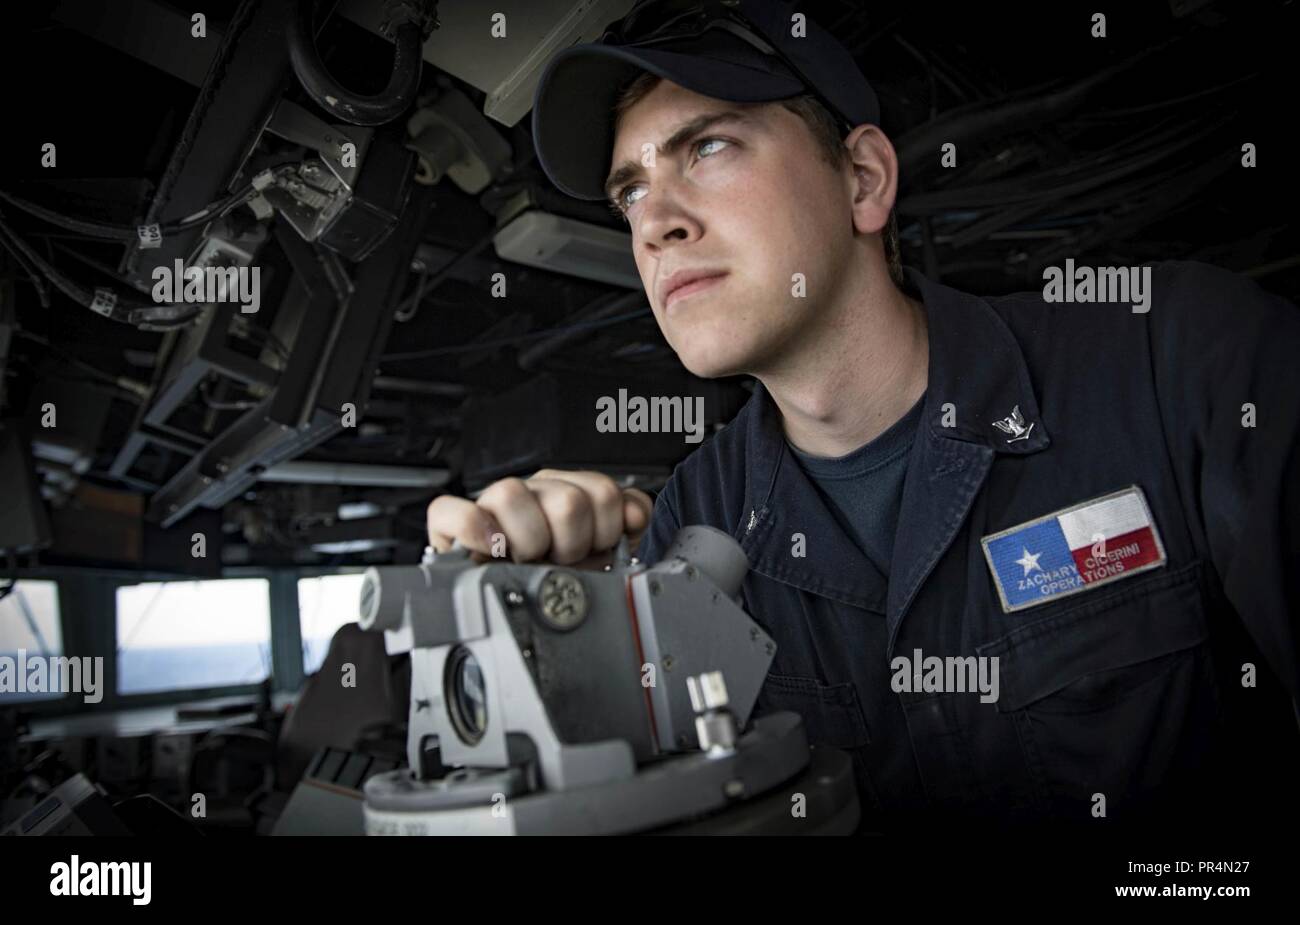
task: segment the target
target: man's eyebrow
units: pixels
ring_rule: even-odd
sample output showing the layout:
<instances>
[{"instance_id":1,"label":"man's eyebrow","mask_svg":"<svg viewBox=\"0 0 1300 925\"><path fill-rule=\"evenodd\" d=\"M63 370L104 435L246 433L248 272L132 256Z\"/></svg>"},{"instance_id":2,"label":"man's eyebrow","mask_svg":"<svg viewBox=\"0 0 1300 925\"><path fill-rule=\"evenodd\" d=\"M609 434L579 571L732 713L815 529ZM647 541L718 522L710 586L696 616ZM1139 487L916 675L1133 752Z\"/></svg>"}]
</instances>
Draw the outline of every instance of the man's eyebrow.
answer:
<instances>
[{"instance_id":1,"label":"man's eyebrow","mask_svg":"<svg viewBox=\"0 0 1300 925\"><path fill-rule=\"evenodd\" d=\"M737 110L725 110L717 112L703 114L680 125L663 144L659 146L659 151L667 157L675 153L695 135L717 124L730 122L752 124L756 121L747 113ZM642 173L643 169L640 161L626 160L609 175L604 185L605 196L612 201L615 192L621 185Z\"/></svg>"}]
</instances>

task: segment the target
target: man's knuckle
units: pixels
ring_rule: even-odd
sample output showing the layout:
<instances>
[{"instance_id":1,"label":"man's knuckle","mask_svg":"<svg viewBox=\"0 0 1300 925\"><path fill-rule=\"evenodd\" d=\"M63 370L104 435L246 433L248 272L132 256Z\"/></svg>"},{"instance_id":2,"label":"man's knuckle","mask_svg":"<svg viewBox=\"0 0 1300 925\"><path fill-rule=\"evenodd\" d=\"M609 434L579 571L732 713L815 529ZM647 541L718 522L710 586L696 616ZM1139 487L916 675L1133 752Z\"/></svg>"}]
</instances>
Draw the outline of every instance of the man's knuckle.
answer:
<instances>
[{"instance_id":1,"label":"man's knuckle","mask_svg":"<svg viewBox=\"0 0 1300 925\"><path fill-rule=\"evenodd\" d=\"M603 510L621 510L622 500L622 491L613 479L606 477L594 483L590 490L590 494L596 506Z\"/></svg>"},{"instance_id":2,"label":"man's knuckle","mask_svg":"<svg viewBox=\"0 0 1300 925\"><path fill-rule=\"evenodd\" d=\"M592 506L590 500L585 492L575 486L570 486L565 488L557 490L553 504L554 515L568 526L576 525L591 518Z\"/></svg>"},{"instance_id":3,"label":"man's knuckle","mask_svg":"<svg viewBox=\"0 0 1300 925\"><path fill-rule=\"evenodd\" d=\"M447 510L453 500L453 496L447 495L441 495L431 500L426 509L427 518L431 520L440 516Z\"/></svg>"},{"instance_id":4,"label":"man's knuckle","mask_svg":"<svg viewBox=\"0 0 1300 925\"><path fill-rule=\"evenodd\" d=\"M503 503L508 504L517 503L523 498L532 493L524 481L516 477L508 477L497 481L489 485L480 496L480 503L485 502L489 504Z\"/></svg>"}]
</instances>

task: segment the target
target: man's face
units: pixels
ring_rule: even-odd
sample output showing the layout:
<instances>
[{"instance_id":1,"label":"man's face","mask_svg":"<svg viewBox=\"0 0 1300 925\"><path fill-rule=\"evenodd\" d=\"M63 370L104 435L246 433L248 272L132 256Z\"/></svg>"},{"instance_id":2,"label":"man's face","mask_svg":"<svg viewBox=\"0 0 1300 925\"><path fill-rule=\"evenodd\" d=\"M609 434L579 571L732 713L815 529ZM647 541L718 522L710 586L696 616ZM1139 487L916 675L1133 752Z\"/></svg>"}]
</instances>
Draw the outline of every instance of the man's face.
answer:
<instances>
[{"instance_id":1,"label":"man's face","mask_svg":"<svg viewBox=\"0 0 1300 925\"><path fill-rule=\"evenodd\" d=\"M611 169L632 160L642 171L611 191L625 210L633 238L634 257L653 310L667 341L690 372L705 378L760 372L773 366L815 322L820 308L834 297L852 253L853 227L850 179L827 166L802 118L777 103L737 104L705 97L664 80L625 113L617 129ZM665 302L667 277L680 270L720 272L726 274L691 293L690 289ZM746 121L721 121L687 137L679 149L666 152L661 146L685 124L702 116L730 111L741 113ZM805 296L796 296L797 274L803 274ZM652 165L643 164L647 144L654 146Z\"/></svg>"}]
</instances>

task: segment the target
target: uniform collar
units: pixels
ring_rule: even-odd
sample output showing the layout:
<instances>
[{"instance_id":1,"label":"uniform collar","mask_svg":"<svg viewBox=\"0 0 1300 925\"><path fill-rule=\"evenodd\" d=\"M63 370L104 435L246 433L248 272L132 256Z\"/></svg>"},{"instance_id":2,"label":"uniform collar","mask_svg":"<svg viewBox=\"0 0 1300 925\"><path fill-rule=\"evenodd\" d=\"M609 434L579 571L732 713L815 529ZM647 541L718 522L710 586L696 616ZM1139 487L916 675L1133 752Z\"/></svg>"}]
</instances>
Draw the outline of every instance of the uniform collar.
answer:
<instances>
[{"instance_id":1,"label":"uniform collar","mask_svg":"<svg viewBox=\"0 0 1300 925\"><path fill-rule=\"evenodd\" d=\"M1005 323L984 299L934 282L911 268L905 270L910 290L925 303L929 345L928 390L924 421L937 436L985 445L1002 454L1023 455L1039 451L1050 445L1020 346Z\"/></svg>"},{"instance_id":2,"label":"uniform collar","mask_svg":"<svg viewBox=\"0 0 1300 925\"><path fill-rule=\"evenodd\" d=\"M997 454L1022 455L1045 449L1050 442L1029 377L1022 350L1006 324L984 299L934 282L912 268L906 268L907 289L925 304L929 349L928 380L920 427L942 441L971 443L990 448ZM751 532L773 504L773 490L783 464L795 465L786 447L779 410L760 381L746 407L746 504L736 535L742 538Z\"/></svg>"}]
</instances>

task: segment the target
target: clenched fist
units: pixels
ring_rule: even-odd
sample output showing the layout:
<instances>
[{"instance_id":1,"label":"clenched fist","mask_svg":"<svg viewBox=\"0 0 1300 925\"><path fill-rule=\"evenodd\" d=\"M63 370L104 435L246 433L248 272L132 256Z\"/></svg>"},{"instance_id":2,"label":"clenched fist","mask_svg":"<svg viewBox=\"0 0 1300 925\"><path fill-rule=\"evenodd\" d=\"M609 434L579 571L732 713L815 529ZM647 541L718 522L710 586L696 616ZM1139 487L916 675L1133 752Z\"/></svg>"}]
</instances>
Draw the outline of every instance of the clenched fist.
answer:
<instances>
[{"instance_id":1,"label":"clenched fist","mask_svg":"<svg viewBox=\"0 0 1300 925\"><path fill-rule=\"evenodd\" d=\"M581 568L606 564L622 536L628 536L630 550L635 550L650 521L654 501L643 490L620 488L612 478L599 472L542 469L526 479L511 477L492 482L474 501L446 494L433 500L426 513L430 545L438 552L448 551L456 540L470 550L475 561L485 561L497 555L517 563L542 560Z\"/></svg>"}]
</instances>

